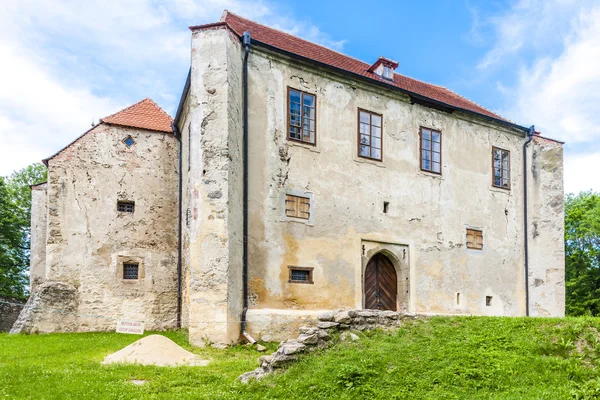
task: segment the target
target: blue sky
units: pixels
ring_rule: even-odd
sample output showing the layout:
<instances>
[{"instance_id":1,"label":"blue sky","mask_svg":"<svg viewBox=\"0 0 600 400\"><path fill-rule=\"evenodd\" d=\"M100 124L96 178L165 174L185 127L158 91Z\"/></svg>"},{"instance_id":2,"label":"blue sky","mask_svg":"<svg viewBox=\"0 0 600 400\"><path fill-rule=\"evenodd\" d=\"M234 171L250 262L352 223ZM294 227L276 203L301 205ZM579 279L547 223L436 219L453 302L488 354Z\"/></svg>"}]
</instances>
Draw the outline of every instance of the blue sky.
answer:
<instances>
[{"instance_id":1,"label":"blue sky","mask_svg":"<svg viewBox=\"0 0 600 400\"><path fill-rule=\"evenodd\" d=\"M145 97L152 98L170 113L174 113L189 66L189 26L217 21L225 8L246 17L319 43L368 62L384 56L400 62L396 72L446 87L522 125L534 124L544 135L565 141L565 188L569 192L592 189L600 191L600 179L589 172L600 170L600 2L589 0L430 1L369 3L346 1L307 1L173 0L105 0L101 1L49 0L4 0L0 6L0 130L0 175L4 175L54 153L87 129L91 123Z\"/></svg>"}]
</instances>

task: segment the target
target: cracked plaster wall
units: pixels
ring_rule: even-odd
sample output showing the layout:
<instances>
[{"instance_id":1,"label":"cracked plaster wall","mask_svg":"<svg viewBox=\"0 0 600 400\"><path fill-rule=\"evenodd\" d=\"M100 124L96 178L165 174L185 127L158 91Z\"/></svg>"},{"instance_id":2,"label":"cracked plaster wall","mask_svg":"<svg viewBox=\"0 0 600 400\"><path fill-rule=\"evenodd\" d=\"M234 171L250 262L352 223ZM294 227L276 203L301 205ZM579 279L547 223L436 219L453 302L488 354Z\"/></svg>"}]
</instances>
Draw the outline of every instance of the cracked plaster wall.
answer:
<instances>
[{"instance_id":1,"label":"cracked plaster wall","mask_svg":"<svg viewBox=\"0 0 600 400\"><path fill-rule=\"evenodd\" d=\"M136 129L100 124L49 161L47 199L48 215L46 257L46 280L68 283L77 289L77 313L81 315L78 319L76 330L85 331L115 329L117 319L144 320L148 329L161 329L175 326L177 295L177 142L173 135ZM130 259L140 262L140 279L132 281L122 279L122 262ZM135 210L133 214L117 212L117 200L135 201ZM130 149L121 141L129 135L136 141Z\"/></svg>"},{"instance_id":2,"label":"cracked plaster wall","mask_svg":"<svg viewBox=\"0 0 600 400\"><path fill-rule=\"evenodd\" d=\"M30 274L30 292L33 292L39 284L45 280L46 272L46 240L47 218L47 207L46 203L47 193L47 183L32 186L31 215L30 265L29 276Z\"/></svg>"},{"instance_id":3,"label":"cracked plaster wall","mask_svg":"<svg viewBox=\"0 0 600 400\"><path fill-rule=\"evenodd\" d=\"M460 113L450 114L410 103L406 97L299 64L254 48L250 57L250 288L253 308L300 310L362 307L361 242L365 241L407 245L410 252L408 311L424 313L496 315L523 315L525 311L524 283L522 157L523 133L476 120ZM287 86L315 94L317 98L317 146L303 145L286 140L287 108ZM383 162L373 162L357 157L357 107L383 114ZM419 171L419 126L442 130L442 176ZM285 192L301 190L312 193L314 224L286 221L282 216L281 199ZM511 150L511 190L492 188L491 146ZM288 283L288 265L314 267L314 285ZM547 182L531 182L540 193L540 203L562 206L562 191L548 189ZM465 249L467 226L483 230L485 248L481 251ZM557 155L540 168L553 170L552 177L562 188L562 155ZM562 237L563 222L556 216L545 227L546 235L554 241ZM530 261L544 271L548 262L561 266L562 253L554 252ZM561 315L559 292L564 289L564 282L553 278L547 285L558 285L549 315ZM383 201L390 202L388 214L383 213ZM492 305L486 306L486 296L493 296ZM544 215L549 212L543 207L538 210Z\"/></svg>"}]
</instances>

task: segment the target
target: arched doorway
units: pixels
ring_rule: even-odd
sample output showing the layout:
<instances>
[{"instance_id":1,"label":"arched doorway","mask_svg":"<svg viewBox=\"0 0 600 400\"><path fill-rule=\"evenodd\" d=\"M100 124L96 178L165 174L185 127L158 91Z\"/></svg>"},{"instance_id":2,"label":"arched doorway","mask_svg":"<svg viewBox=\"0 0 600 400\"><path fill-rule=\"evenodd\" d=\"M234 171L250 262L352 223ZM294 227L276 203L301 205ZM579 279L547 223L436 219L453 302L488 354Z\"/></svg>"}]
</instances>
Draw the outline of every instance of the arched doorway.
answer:
<instances>
[{"instance_id":1,"label":"arched doorway","mask_svg":"<svg viewBox=\"0 0 600 400\"><path fill-rule=\"evenodd\" d=\"M394 266L389 258L382 253L376 253L369 261L366 267L364 277L365 305L366 309L390 310L397 311L397 275Z\"/></svg>"}]
</instances>

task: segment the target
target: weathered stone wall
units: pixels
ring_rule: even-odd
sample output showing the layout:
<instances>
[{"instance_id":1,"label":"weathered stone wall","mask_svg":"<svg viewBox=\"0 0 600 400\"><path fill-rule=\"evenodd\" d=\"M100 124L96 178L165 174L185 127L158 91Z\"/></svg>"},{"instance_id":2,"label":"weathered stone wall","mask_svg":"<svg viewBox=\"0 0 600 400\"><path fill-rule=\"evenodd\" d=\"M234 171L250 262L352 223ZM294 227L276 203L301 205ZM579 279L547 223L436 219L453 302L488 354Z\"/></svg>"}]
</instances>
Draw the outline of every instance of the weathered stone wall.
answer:
<instances>
[{"instance_id":1,"label":"weathered stone wall","mask_svg":"<svg viewBox=\"0 0 600 400\"><path fill-rule=\"evenodd\" d=\"M46 241L47 219L47 208L46 204L47 192L47 183L42 183L32 187L31 214L31 228L30 251L30 292L33 293L38 284L42 283L46 278Z\"/></svg>"},{"instance_id":2,"label":"weathered stone wall","mask_svg":"<svg viewBox=\"0 0 600 400\"><path fill-rule=\"evenodd\" d=\"M562 144L540 137L534 137L533 143L529 145L528 156L529 207L528 212L530 245L529 260L530 316L564 316L565 310L565 270L564 225L563 153Z\"/></svg>"},{"instance_id":3,"label":"weathered stone wall","mask_svg":"<svg viewBox=\"0 0 600 400\"><path fill-rule=\"evenodd\" d=\"M192 162L188 180L189 206L192 216L186 237L189 242L189 255L185 256L189 264L189 310L188 323L191 343L203 346L205 339L217 343L230 343L238 340L240 327L242 281L242 228L241 207L242 203L241 112L242 87L241 83L242 55L239 40L226 29L193 32L192 46L191 87L189 97L189 113L191 142L190 149Z\"/></svg>"},{"instance_id":4,"label":"weathered stone wall","mask_svg":"<svg viewBox=\"0 0 600 400\"><path fill-rule=\"evenodd\" d=\"M13 325L17 319L23 307L24 303L23 301L11 298L4 297L0 297L0 332L6 332L10 331Z\"/></svg>"},{"instance_id":5,"label":"weathered stone wall","mask_svg":"<svg viewBox=\"0 0 600 400\"><path fill-rule=\"evenodd\" d=\"M77 314L86 315L78 318L76 331L114 329L117 318L146 321L146 329L159 329L175 326L177 295L177 142L173 135L143 130L99 124L49 161L47 198L48 212L48 231L46 253L46 279L50 282L63 282L77 289ZM129 260L139 262L140 280L122 280L123 263ZM134 213L117 212L117 200L135 201ZM130 149L121 141L130 135L136 143ZM34 330L54 330L46 324L42 327L33 327Z\"/></svg>"},{"instance_id":6,"label":"weathered stone wall","mask_svg":"<svg viewBox=\"0 0 600 400\"><path fill-rule=\"evenodd\" d=\"M363 278L366 250L391 245L390 255L403 270L396 273L405 277L402 287L406 311L422 313L496 315L523 315L525 310L523 233L522 144L525 139L523 132L482 121L458 112L450 114L410 103L407 97L340 76L253 48L250 58L250 280L252 307L279 310L306 310L363 307ZM317 98L317 143L315 147L286 140L287 86L315 94ZM383 114L383 163L357 157L357 111L358 107ZM419 129L422 125L442 131L442 176L421 171L419 161ZM288 191L301 191L312 197L311 221L304 223L285 220L283 198ZM511 190L492 188L492 145L510 151L511 171ZM288 266L314 267L314 285L288 283ZM466 228L482 229L485 248L481 251L465 249ZM544 203L562 204L562 193L542 187ZM557 217L548 228L552 237L560 236L563 228ZM554 168L553 179L562 182L562 171ZM560 251L546 256L560 264ZM383 201L389 201L389 212L383 213ZM492 296L492 304L486 305L486 296ZM549 285L562 284L552 280ZM553 309L550 314L561 315Z\"/></svg>"}]
</instances>

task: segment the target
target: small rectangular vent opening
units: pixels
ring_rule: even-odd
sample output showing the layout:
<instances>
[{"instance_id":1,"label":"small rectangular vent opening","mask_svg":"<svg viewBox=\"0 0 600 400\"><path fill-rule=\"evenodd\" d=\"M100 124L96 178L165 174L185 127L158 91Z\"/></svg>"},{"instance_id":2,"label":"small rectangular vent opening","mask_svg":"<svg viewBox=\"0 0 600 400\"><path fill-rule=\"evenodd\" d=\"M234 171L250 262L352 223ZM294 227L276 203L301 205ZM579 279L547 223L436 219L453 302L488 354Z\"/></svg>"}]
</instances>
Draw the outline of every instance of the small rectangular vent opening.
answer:
<instances>
[{"instance_id":1,"label":"small rectangular vent opening","mask_svg":"<svg viewBox=\"0 0 600 400\"><path fill-rule=\"evenodd\" d=\"M460 293L457 293L456 296L456 305L460 305Z\"/></svg>"},{"instance_id":2,"label":"small rectangular vent opening","mask_svg":"<svg viewBox=\"0 0 600 400\"><path fill-rule=\"evenodd\" d=\"M289 266L289 283L300 283L313 284L313 268L301 267L295 267Z\"/></svg>"},{"instance_id":3,"label":"small rectangular vent opening","mask_svg":"<svg viewBox=\"0 0 600 400\"><path fill-rule=\"evenodd\" d=\"M119 212L125 212L132 213L134 212L135 204L133 201L118 201L117 204L117 208Z\"/></svg>"},{"instance_id":4,"label":"small rectangular vent opening","mask_svg":"<svg viewBox=\"0 0 600 400\"><path fill-rule=\"evenodd\" d=\"M123 279L128 280L137 280L139 277L139 264L135 263L124 263L123 266Z\"/></svg>"},{"instance_id":5,"label":"small rectangular vent opening","mask_svg":"<svg viewBox=\"0 0 600 400\"><path fill-rule=\"evenodd\" d=\"M384 201L383 206L383 211L384 213L388 213L389 207L389 203L388 201Z\"/></svg>"},{"instance_id":6,"label":"small rectangular vent opening","mask_svg":"<svg viewBox=\"0 0 600 400\"><path fill-rule=\"evenodd\" d=\"M486 306L492 306L492 301L493 297L491 296L486 296Z\"/></svg>"}]
</instances>

